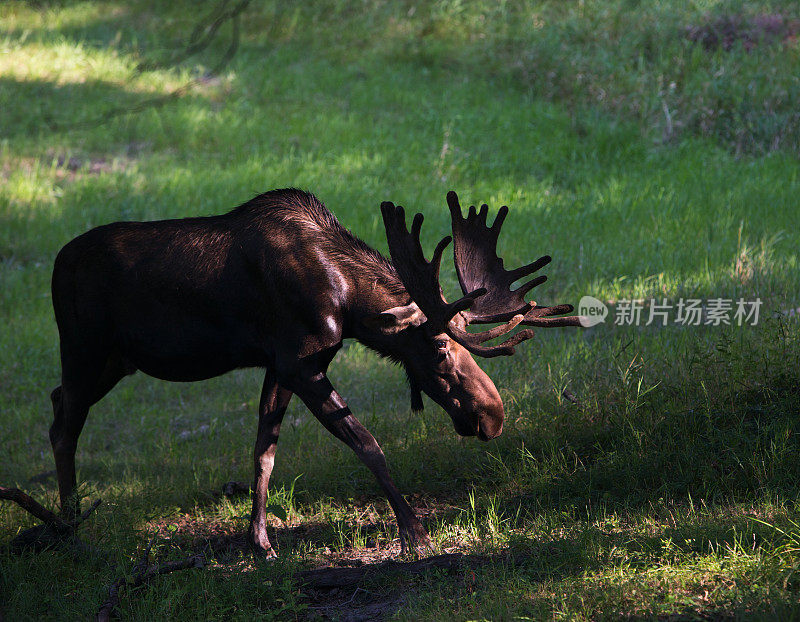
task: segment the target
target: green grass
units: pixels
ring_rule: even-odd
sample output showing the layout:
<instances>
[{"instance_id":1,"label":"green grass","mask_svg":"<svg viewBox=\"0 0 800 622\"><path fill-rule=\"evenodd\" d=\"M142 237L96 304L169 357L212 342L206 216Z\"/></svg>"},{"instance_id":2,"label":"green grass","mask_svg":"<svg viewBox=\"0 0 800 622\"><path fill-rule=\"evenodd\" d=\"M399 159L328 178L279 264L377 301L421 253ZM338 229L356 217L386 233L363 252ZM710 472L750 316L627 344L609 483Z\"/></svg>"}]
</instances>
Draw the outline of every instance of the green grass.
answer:
<instances>
[{"instance_id":1,"label":"green grass","mask_svg":"<svg viewBox=\"0 0 800 622\"><path fill-rule=\"evenodd\" d=\"M331 380L384 447L395 481L419 509L439 548L485 555L490 561L465 574L430 573L369 583L365 592L323 596L298 590L291 577L306 566L384 557L396 548L394 518L371 475L294 401L289 409L273 475L274 503L288 512L285 522L275 517L281 560L264 565L224 548L246 530L249 501L215 495L227 480L249 480L261 373L249 369L196 385L168 384L139 375L125 380L92 410L79 444L78 465L82 495L105 502L82 530L85 539L109 553L109 561L58 551L13 555L0 548L0 613L7 619L86 619L106 600L106 586L125 571L155 532L159 560L210 550L210 567L168 575L121 599L123 619L233 619L313 617L329 601L342 613L383 600L398 619L594 619L719 616L752 619L800 616L798 576L800 357L797 320L782 313L800 306L800 117L800 47L792 37L708 50L687 38L688 31L732 14L749 24L765 13L800 20L796 2L464 2L254 3L243 14L240 45L232 62L213 74L231 39L229 23L204 52L173 66L198 21L216 2L5 2L0 10L0 485L16 485L56 507L53 466L47 432L52 415L48 392L59 383L58 342L48 284L54 255L70 238L105 222L220 213L268 189L297 185L315 192L360 238L386 252L378 205L388 199L426 213L423 242L430 248L448 231L445 191L456 188L464 202L511 205L500 252L512 266L549 252L554 258L536 300L575 303L586 294L605 300L640 298L762 298L761 322L755 327L603 327L543 331L510 359L480 361L504 395L508 419L503 437L487 444L457 439L447 416L428 400L424 414L411 414L402 372L353 343L331 365ZM15 506L0 504L0 543L35 522ZM455 294L455 275L448 266L444 289ZM566 386L581 399L578 407L561 397Z\"/></svg>"}]
</instances>

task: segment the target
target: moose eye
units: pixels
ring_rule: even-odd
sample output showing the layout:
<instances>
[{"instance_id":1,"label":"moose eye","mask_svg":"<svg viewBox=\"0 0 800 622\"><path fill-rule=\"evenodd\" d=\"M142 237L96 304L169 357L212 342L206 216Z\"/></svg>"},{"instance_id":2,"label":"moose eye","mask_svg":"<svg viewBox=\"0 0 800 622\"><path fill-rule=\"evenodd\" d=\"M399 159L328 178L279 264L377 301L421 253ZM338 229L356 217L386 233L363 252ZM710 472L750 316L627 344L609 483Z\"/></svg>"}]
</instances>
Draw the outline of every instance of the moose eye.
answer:
<instances>
[{"instance_id":1,"label":"moose eye","mask_svg":"<svg viewBox=\"0 0 800 622\"><path fill-rule=\"evenodd\" d=\"M447 340L442 339L438 339L434 341L434 343L435 347L439 350L444 350L447 348L448 344Z\"/></svg>"}]
</instances>

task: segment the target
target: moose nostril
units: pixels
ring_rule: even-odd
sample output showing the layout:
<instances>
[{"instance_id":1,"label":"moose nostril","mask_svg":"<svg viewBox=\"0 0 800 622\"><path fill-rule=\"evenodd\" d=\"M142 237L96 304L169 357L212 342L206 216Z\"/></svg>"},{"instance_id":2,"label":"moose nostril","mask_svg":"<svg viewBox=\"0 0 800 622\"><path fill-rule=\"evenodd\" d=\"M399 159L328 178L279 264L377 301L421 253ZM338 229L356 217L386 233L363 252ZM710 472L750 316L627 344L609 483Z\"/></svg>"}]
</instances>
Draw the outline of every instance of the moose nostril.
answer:
<instances>
[{"instance_id":1,"label":"moose nostril","mask_svg":"<svg viewBox=\"0 0 800 622\"><path fill-rule=\"evenodd\" d=\"M480 415L477 427L478 429L476 434L480 439L485 441L493 439L499 436L502 432L503 426L501 417L498 425L496 420L485 415Z\"/></svg>"}]
</instances>

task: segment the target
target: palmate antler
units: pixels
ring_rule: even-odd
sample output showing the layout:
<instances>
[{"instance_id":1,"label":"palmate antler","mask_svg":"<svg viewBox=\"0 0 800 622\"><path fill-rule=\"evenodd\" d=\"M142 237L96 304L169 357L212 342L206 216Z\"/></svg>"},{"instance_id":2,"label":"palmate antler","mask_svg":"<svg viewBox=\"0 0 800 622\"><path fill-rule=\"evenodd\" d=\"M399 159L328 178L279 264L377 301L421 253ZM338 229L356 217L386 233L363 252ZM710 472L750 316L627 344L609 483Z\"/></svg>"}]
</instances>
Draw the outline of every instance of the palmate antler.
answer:
<instances>
[{"instance_id":1,"label":"palmate antler","mask_svg":"<svg viewBox=\"0 0 800 622\"><path fill-rule=\"evenodd\" d=\"M425 314L430 332L443 332L455 315L471 306L476 298L486 293L485 289L468 292L460 299L452 303L447 303L443 296L439 282L439 272L442 253L452 239L449 235L442 239L435 248L431 262L425 259L420 241L420 233L424 215L417 213L413 219L411 233L406 227L404 207L388 202L382 202L381 207L391 257L394 265L405 287L412 299Z\"/></svg>"},{"instance_id":2,"label":"palmate antler","mask_svg":"<svg viewBox=\"0 0 800 622\"><path fill-rule=\"evenodd\" d=\"M467 218L463 218L457 196L452 190L446 197L452 213L456 269L464 296L451 304L445 300L439 282L439 271L442 254L452 238L448 235L436 245L431 262L425 259L420 240L423 214L415 214L410 233L406 226L404 208L389 202L382 203L381 207L392 261L408 293L426 317L426 326L431 334L445 333L475 355L486 357L514 354L514 346L534 335L531 329L522 330L499 345L485 347L482 343L508 333L521 323L536 326L579 326L578 317L550 318L545 317L572 311L572 306L536 307L534 302L525 302L524 295L547 278L540 276L515 290L509 289L512 283L549 263L550 257L546 256L522 268L507 272L496 252L497 239L508 208L503 206L491 228L486 225L487 206L483 205L479 214L472 206ZM460 312L466 323L503 323L495 328L475 333L466 332L451 320Z\"/></svg>"},{"instance_id":3,"label":"palmate antler","mask_svg":"<svg viewBox=\"0 0 800 622\"><path fill-rule=\"evenodd\" d=\"M430 262L425 259L420 242L420 233L423 220L422 214L415 214L410 233L406 227L404 208L385 201L381 206L392 261L408 293L426 316L426 327L431 334L445 333L473 353L487 357L513 353L513 347L509 353L508 348L513 345L508 343L489 348L479 345L484 341L492 339L510 331L524 318L521 314L503 325L482 333L469 333L461 329L451 321L455 315L467 309L474 304L475 300L487 293L483 287L467 293L459 300L449 304L444 298L438 279L441 259L444 250L451 241L451 236L444 237L436 247ZM511 339L516 343L527 337L520 337L521 333Z\"/></svg>"},{"instance_id":4,"label":"palmate antler","mask_svg":"<svg viewBox=\"0 0 800 622\"><path fill-rule=\"evenodd\" d=\"M488 291L468 310L463 313L468 323L478 324L504 322L519 314L524 314L522 325L545 327L580 326L580 316L548 317L571 312L574 308L566 303L550 307L537 307L535 301L526 302L524 298L529 291L546 280L546 276L537 276L516 289L510 289L513 283L535 272L550 263L551 257L546 255L527 265L513 270L505 270L502 258L498 257L496 250L500 230L508 212L508 206L502 206L491 226L487 224L488 206L484 203L478 212L474 206L470 206L467 218L463 217L457 194L451 190L446 196L451 213L454 244L454 259L457 274L462 290L466 291L481 287Z\"/></svg>"}]
</instances>

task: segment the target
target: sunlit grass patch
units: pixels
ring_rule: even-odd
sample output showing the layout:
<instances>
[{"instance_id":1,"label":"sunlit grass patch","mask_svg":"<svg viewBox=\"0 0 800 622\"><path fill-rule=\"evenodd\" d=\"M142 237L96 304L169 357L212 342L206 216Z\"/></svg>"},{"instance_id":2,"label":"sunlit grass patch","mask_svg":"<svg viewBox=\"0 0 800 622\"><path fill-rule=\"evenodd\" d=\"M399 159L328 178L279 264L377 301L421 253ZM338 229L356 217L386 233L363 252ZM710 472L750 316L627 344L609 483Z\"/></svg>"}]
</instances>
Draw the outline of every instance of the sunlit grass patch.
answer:
<instances>
[{"instance_id":1,"label":"sunlit grass patch","mask_svg":"<svg viewBox=\"0 0 800 622\"><path fill-rule=\"evenodd\" d=\"M103 17L120 17L126 13L121 5L108 2L99 3L88 1L62 2L36 6L29 2L18 0L11 0L0 6L0 15L3 21L3 30L9 33L22 34L26 32L28 37L35 33L43 33L61 28L78 27Z\"/></svg>"}]
</instances>

